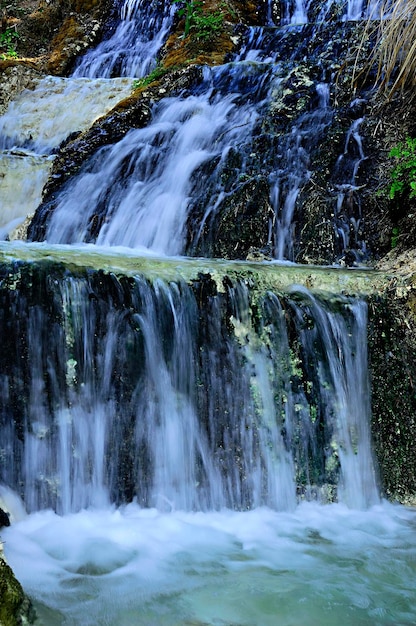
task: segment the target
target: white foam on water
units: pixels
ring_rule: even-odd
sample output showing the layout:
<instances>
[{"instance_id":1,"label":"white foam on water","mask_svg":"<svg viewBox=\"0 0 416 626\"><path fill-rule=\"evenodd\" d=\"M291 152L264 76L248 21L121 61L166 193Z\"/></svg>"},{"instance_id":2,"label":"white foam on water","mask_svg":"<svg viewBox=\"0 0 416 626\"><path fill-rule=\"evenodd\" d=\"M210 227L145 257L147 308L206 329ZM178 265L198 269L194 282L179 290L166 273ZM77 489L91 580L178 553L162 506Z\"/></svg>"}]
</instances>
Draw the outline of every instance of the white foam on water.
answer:
<instances>
[{"instance_id":1,"label":"white foam on water","mask_svg":"<svg viewBox=\"0 0 416 626\"><path fill-rule=\"evenodd\" d=\"M226 510L206 513L177 512L165 514L131 504L122 509L86 510L62 518L48 510L33 514L2 532L7 559L29 595L34 599L44 624L97 624L178 626L188 624L285 626L303 624L308 626L414 624L416 619L414 592L416 581L416 510L384 503L365 511L353 511L340 504L323 506L313 503L303 503L292 513L278 513L266 508L243 512Z\"/></svg>"},{"instance_id":2,"label":"white foam on water","mask_svg":"<svg viewBox=\"0 0 416 626\"><path fill-rule=\"evenodd\" d=\"M4 239L15 227L22 223L28 214L34 213L40 202L42 190L46 182L53 164L53 156L39 155L26 151L19 150L0 152L0 191L1 195L0 204L0 238Z\"/></svg>"},{"instance_id":3,"label":"white foam on water","mask_svg":"<svg viewBox=\"0 0 416 626\"><path fill-rule=\"evenodd\" d=\"M115 106L117 102L131 94L132 84L131 79L107 79L65 78L47 76L38 82L35 90L24 90L17 99L10 103L5 113L0 119L0 147L5 148L29 144L40 154L47 153L55 148L73 132L86 130L93 122Z\"/></svg>"}]
</instances>

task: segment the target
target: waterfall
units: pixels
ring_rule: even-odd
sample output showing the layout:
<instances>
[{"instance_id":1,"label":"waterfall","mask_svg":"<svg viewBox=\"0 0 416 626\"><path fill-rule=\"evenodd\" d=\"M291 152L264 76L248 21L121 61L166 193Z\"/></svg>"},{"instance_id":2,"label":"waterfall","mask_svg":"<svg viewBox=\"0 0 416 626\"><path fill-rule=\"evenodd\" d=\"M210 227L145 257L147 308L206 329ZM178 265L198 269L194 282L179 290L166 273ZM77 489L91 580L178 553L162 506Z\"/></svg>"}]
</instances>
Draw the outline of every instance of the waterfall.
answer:
<instances>
[{"instance_id":1,"label":"waterfall","mask_svg":"<svg viewBox=\"0 0 416 626\"><path fill-rule=\"evenodd\" d=\"M1 399L1 412L6 430L1 443L5 469L3 481L16 490L23 484L25 502L30 511L49 506L66 514L93 505L136 500L144 506L171 510L250 509L265 505L280 510L293 510L298 495L326 500L331 493L355 507L365 507L377 501L368 425L369 410L365 339L366 319L364 303L342 299L329 309L305 291L296 290L296 300L268 292L257 304L257 321L253 317L253 302L244 282L228 282L222 295L212 282L168 283L157 278L152 285L141 276L131 279L93 274L90 278L67 275L60 280L51 279L45 270L35 272L22 266L20 283L12 293L7 285L1 290L2 310L13 313L2 317L2 335L11 337L2 364L1 386L12 391ZM18 369L23 355L26 370ZM23 284L30 276L32 287ZM306 330L305 315L311 319Z\"/></svg>"},{"instance_id":2,"label":"waterfall","mask_svg":"<svg viewBox=\"0 0 416 626\"><path fill-rule=\"evenodd\" d=\"M366 157L363 150L362 139L359 131L364 118L360 117L352 122L346 136L343 154L338 158L335 168L334 177L337 191L336 206L334 212L336 232L341 244L341 249L350 251L351 255L357 259L365 255L366 250L365 241L362 241L361 230L362 213L356 180L357 173L360 166ZM360 103L352 102L353 107L355 103L359 107Z\"/></svg>"},{"instance_id":3,"label":"waterfall","mask_svg":"<svg viewBox=\"0 0 416 626\"><path fill-rule=\"evenodd\" d=\"M232 34L237 46L222 65L181 71L171 93L149 89L144 127L127 128L128 120L102 142L107 130L97 122L88 135L96 149L80 164L54 174L53 182L66 178L41 200L41 189L57 153L63 161L70 153L63 148L132 91L132 78L151 73L172 25L176 4L161 0L127 0L116 4L99 45L82 56L70 79L43 78L33 92L23 92L0 119L2 237L12 237L10 228L23 218L21 205L36 212L29 228L29 242L0 244L0 508L11 509L12 526L1 531L7 559L33 601L42 624L174 626L189 624L234 624L238 626L308 624L415 624L415 511L381 500L371 438L371 399L367 347L367 270L295 266L302 252L306 195L320 169L328 168L330 228L336 244L328 262L334 263L351 251L352 264L366 259L360 200L360 169L366 158L362 137L366 96L337 106L333 83L339 60L348 55L353 22L374 11L373 3L282 1L281 16L272 0L263 13L268 26L244 26ZM317 157L328 144L334 119L339 137L331 158L322 164ZM18 159L30 164L27 185L12 193L21 174L12 171ZM271 261L250 262L251 246Z\"/></svg>"},{"instance_id":4,"label":"waterfall","mask_svg":"<svg viewBox=\"0 0 416 626\"><path fill-rule=\"evenodd\" d=\"M73 73L75 77L85 76L91 78L99 77L110 78L117 76L126 76L140 78L150 73L156 67L156 58L159 51L166 39L172 24L175 6L167 0L157 0L153 2L146 0L124 0L120 7L117 24L109 34L96 48L86 53L81 59Z\"/></svg>"},{"instance_id":5,"label":"waterfall","mask_svg":"<svg viewBox=\"0 0 416 626\"><path fill-rule=\"evenodd\" d=\"M54 262L40 245L38 261L7 261L0 265L0 331L4 342L0 358L0 443L2 505L13 507L15 522L1 533L8 560L34 602L42 624L53 626L65 619L73 624L128 623L170 625L189 622L254 624L300 623L342 620L347 624L390 624L391 613L399 624L413 623L414 512L378 501L368 426L369 400L366 342L367 305L361 297L319 295L298 285L275 291L232 273L195 273L193 279L161 277L162 272L110 272L58 260L65 257L58 249ZM78 254L88 258L89 250L78 249ZM28 516L15 492L22 495Z\"/></svg>"},{"instance_id":6,"label":"waterfall","mask_svg":"<svg viewBox=\"0 0 416 626\"><path fill-rule=\"evenodd\" d=\"M184 247L184 235L189 203L198 201L198 183L204 165L214 160L226 161L232 146L238 143L241 136L241 128L249 137L258 117L256 107L264 96L264 89L251 69L243 67L240 72L237 68L230 85L230 78L223 68L206 71L206 81L201 89L202 94L183 98L166 98L154 107L152 124L146 128L130 131L120 143L102 149L87 165L79 176L68 184L47 226L46 239L52 243L76 243L91 240L100 245L120 245L136 248L141 246L165 254L182 254ZM242 97L238 87L247 81L246 91L253 86L252 103L242 107L238 101ZM220 188L215 191L214 203L219 202L224 192ZM202 221L201 229L215 207L210 205Z\"/></svg>"},{"instance_id":7,"label":"waterfall","mask_svg":"<svg viewBox=\"0 0 416 626\"><path fill-rule=\"evenodd\" d=\"M144 129L132 130L117 144L102 149L86 163L79 175L70 180L56 199L40 208L31 228L31 237L35 240L44 238L51 243L68 243L91 242L108 246L121 245L135 248L144 247L163 254L205 253L221 209L231 196L251 174L255 136L260 131L261 117L268 109L273 116L278 105L273 102L284 92L281 75L287 70L278 62L277 53L263 59L276 44L274 38L270 41L261 34L251 36L234 62L204 72L204 79L191 96L164 99L153 107L151 124ZM308 79L306 83L313 105L293 125L276 146L272 145L269 154L270 211L275 217L270 222L270 242L275 258L294 260L293 219L299 192L308 180L310 155L324 135L332 119L333 113L329 105L329 85L321 82L315 87ZM240 161L235 189L228 189L224 179L233 159ZM189 222L197 209L200 214L191 246L187 240ZM297 71L293 69L293 82L298 82ZM303 53L303 43L301 38L299 54Z\"/></svg>"},{"instance_id":8,"label":"waterfall","mask_svg":"<svg viewBox=\"0 0 416 626\"><path fill-rule=\"evenodd\" d=\"M316 86L317 105L312 113L309 112L302 116L281 148L285 160L296 165L289 169L285 168L279 169L271 174L271 202L276 217L275 224L275 258L294 260L293 244L295 239L293 233L293 220L296 203L301 189L309 175L308 166L309 157L308 150L305 150L305 138L310 150L312 146L309 141L311 136L315 137L322 132L332 119L332 112L329 106L329 86L323 83Z\"/></svg>"},{"instance_id":9,"label":"waterfall","mask_svg":"<svg viewBox=\"0 0 416 626\"><path fill-rule=\"evenodd\" d=\"M224 246L217 236L234 205L249 192L256 203L256 189L269 187L269 196L261 199L262 242L274 259L296 261L300 253L303 193L317 171L316 157L325 142L336 114L333 104L333 60L326 58L320 37L329 7L321 6L318 24L311 24L308 14L310 6L286 4L289 13L280 28L247 28L241 48L222 66L203 70L201 79L174 97L164 98L151 106L151 121L146 127L132 130L116 143L104 146L83 163L81 170L40 206L30 228L29 235L32 240L45 240L51 243L95 243L99 245L132 247L169 255L222 256ZM365 158L359 133L362 116L353 121L344 139L345 149L334 166L331 182L339 191L331 217L334 240L334 261L350 254L353 263L365 260L367 251L362 235L362 217L360 208L358 171ZM151 3L126 5L120 25L145 23L145 10L157 11ZM100 66L107 63L106 53L99 46L85 57L75 74L96 61L101 69L91 69L92 75L108 71ZM101 43L118 49L124 36L116 30L111 38ZM330 24L328 38L334 37L333 47L341 51L345 44L335 39L335 30ZM349 5L345 9L345 20L337 28L343 28L348 39ZM165 27L149 19L162 38ZM235 257L243 246L236 235ZM165 4L157 13L160 19L168 11ZM316 71L311 72L305 58L316 64ZM351 103L351 111L359 110L357 103Z\"/></svg>"},{"instance_id":10,"label":"waterfall","mask_svg":"<svg viewBox=\"0 0 416 626\"><path fill-rule=\"evenodd\" d=\"M365 417L370 411L368 379L366 373L368 369L366 343L366 333L367 321L366 306L363 301L344 303L350 314L350 319L328 311L324 312L321 304L308 294L311 304L312 322L305 323L304 307L296 310L296 316L302 326L302 345L309 344L302 361L306 364L313 364L320 397L325 398L324 404L327 415L327 424L332 422L334 440L331 445L339 457L341 468L340 495L342 500L356 507L365 508L378 501L377 489L371 452L369 422ZM326 356L326 363L322 368L321 356L317 349L322 340L322 350ZM313 358L314 352L318 359Z\"/></svg>"}]
</instances>

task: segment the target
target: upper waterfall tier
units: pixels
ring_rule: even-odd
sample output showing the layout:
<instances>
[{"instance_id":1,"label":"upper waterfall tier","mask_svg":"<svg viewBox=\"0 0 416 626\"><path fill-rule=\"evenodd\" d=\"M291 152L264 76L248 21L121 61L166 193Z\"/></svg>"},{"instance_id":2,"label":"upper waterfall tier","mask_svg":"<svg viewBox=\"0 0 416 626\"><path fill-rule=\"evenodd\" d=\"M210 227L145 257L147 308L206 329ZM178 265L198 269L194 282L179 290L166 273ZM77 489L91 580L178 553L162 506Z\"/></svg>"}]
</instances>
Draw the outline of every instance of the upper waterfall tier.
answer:
<instances>
[{"instance_id":1,"label":"upper waterfall tier","mask_svg":"<svg viewBox=\"0 0 416 626\"><path fill-rule=\"evenodd\" d=\"M269 3L264 27L242 27L228 36L234 48L222 66L175 70L163 66L164 79L158 86L134 95L84 133L85 128L115 103L116 98L96 98L114 78L73 78L79 76L144 75L152 69L172 23L175 3L131 1L120 4L99 46L85 55L62 91L57 79L45 79L30 95L23 93L0 120L0 142L3 147L48 153L57 150L59 157L53 165L48 160L41 183L34 182L26 213L39 205L27 233L30 240L73 244L86 243L147 249L157 254L236 258L249 258L252 252L268 258L304 262L360 264L371 258L372 250L362 197L366 192L369 168L365 132L366 92L352 99L349 90L340 94L336 78L339 67L349 59L351 47L358 46L354 21L375 9L364 3L283 3L279 20L273 3ZM8 190L10 183L4 188L5 220L0 226L6 237L25 211L20 198L13 199ZM41 199L40 189L51 166L52 172ZM131 92L126 84L117 92L119 99ZM179 36L175 45L189 45Z\"/></svg>"},{"instance_id":2,"label":"upper waterfall tier","mask_svg":"<svg viewBox=\"0 0 416 626\"><path fill-rule=\"evenodd\" d=\"M90 242L108 246L144 247L159 254L245 258L253 247L274 258L294 261L306 256L304 234L308 230L320 236L320 244L332 262L348 254L348 263L366 260L367 253L360 193L360 182L367 163L361 132L365 99L344 103L341 110L334 107L333 67L347 54L355 31L347 22L338 22L316 29L315 25L274 29L254 28L246 30L232 61L221 66L185 73L173 93L143 101L143 120L112 143L110 126L118 123L117 113L110 120L108 130L97 127L91 136L92 145L101 145L63 185L57 186L67 173L56 172L51 192L39 208L30 228L29 238L54 243ZM66 151L69 167L80 158L75 141ZM317 215L317 191L323 196L319 200L325 215ZM336 140L328 148L328 140L336 125Z\"/></svg>"}]
</instances>

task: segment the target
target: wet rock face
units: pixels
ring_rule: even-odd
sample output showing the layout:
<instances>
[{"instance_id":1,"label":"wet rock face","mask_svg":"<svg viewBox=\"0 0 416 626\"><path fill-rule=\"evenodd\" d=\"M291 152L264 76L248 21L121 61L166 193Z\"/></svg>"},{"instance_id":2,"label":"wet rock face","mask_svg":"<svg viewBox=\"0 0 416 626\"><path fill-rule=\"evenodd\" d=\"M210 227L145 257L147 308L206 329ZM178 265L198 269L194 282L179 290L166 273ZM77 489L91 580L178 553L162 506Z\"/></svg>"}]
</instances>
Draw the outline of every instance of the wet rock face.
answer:
<instances>
[{"instance_id":1,"label":"wet rock face","mask_svg":"<svg viewBox=\"0 0 416 626\"><path fill-rule=\"evenodd\" d=\"M208 256L220 258L245 259L253 249L259 251L263 250L270 254L268 247L270 226L273 220L273 213L269 200L269 186L266 179L260 177L249 180L241 180L238 188L233 195L225 198L214 215L206 218L202 211L198 210L191 212L188 222L188 241L189 253L195 256Z\"/></svg>"},{"instance_id":2,"label":"wet rock face","mask_svg":"<svg viewBox=\"0 0 416 626\"><path fill-rule=\"evenodd\" d=\"M46 66L47 72L54 75L66 75L72 67L76 59L84 52L96 42L101 31L102 25L100 21L89 16L77 15L78 16L71 15L65 19L59 31L51 43L52 49L52 53Z\"/></svg>"},{"instance_id":3,"label":"wet rock face","mask_svg":"<svg viewBox=\"0 0 416 626\"><path fill-rule=\"evenodd\" d=\"M414 469L416 465L416 398L414 384L416 377L415 355L416 351L416 311L415 278L402 284L397 280L392 280L391 287L388 291L388 298L371 298L369 305L369 355L372 390L372 426L374 446L380 473L380 483L385 497L392 501L396 501L414 506L416 502L416 475Z\"/></svg>"},{"instance_id":4,"label":"wet rock face","mask_svg":"<svg viewBox=\"0 0 416 626\"><path fill-rule=\"evenodd\" d=\"M10 526L10 519L8 513L7 513L2 509L0 507L0 530L2 527L6 527Z\"/></svg>"}]
</instances>

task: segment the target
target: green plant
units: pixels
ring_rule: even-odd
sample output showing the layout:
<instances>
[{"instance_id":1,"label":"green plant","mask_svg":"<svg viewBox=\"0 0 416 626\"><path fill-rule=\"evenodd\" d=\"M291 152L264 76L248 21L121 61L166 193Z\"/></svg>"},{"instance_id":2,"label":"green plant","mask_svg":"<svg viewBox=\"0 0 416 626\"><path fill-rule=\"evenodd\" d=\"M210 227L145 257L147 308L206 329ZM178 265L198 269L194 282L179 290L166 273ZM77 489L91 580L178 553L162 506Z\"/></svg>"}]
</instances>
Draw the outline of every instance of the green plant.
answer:
<instances>
[{"instance_id":1,"label":"green plant","mask_svg":"<svg viewBox=\"0 0 416 626\"><path fill-rule=\"evenodd\" d=\"M1 58L4 59L11 58L15 58L18 56L15 47L15 41L19 36L14 28L7 28L4 32L0 33L0 48L4 48L5 52L1 53Z\"/></svg>"},{"instance_id":2,"label":"green plant","mask_svg":"<svg viewBox=\"0 0 416 626\"><path fill-rule=\"evenodd\" d=\"M148 75L139 79L134 80L132 84L132 88L133 90L137 89L141 87L145 87L157 80L163 76L169 71L174 68L166 68L161 65L157 65Z\"/></svg>"},{"instance_id":3,"label":"green plant","mask_svg":"<svg viewBox=\"0 0 416 626\"><path fill-rule=\"evenodd\" d=\"M185 39L189 34L190 30L194 23L194 19L197 11L201 11L201 5L202 3L198 0L173 0L174 3L181 5L177 12L178 16L185 18L184 35Z\"/></svg>"},{"instance_id":4,"label":"green plant","mask_svg":"<svg viewBox=\"0 0 416 626\"><path fill-rule=\"evenodd\" d=\"M221 30L224 20L224 16L221 10L213 11L204 11L202 2L198 0L173 0L173 2L181 5L178 11L178 16L185 18L184 33L184 38L188 37L192 29L197 40L207 40L216 34Z\"/></svg>"},{"instance_id":5,"label":"green plant","mask_svg":"<svg viewBox=\"0 0 416 626\"><path fill-rule=\"evenodd\" d=\"M398 145L391 149L389 156L395 158L397 162L390 174L391 182L389 192L390 199L394 199L397 194L408 194L410 198L416 197L416 138L407 137L405 142Z\"/></svg>"},{"instance_id":6,"label":"green plant","mask_svg":"<svg viewBox=\"0 0 416 626\"><path fill-rule=\"evenodd\" d=\"M400 232L398 227L393 227L392 231L391 242L391 249L397 248L398 240Z\"/></svg>"},{"instance_id":7,"label":"green plant","mask_svg":"<svg viewBox=\"0 0 416 626\"><path fill-rule=\"evenodd\" d=\"M204 13L201 11L197 11L194 17L195 36L197 39L206 40L219 33L223 25L224 19L223 14L219 11L208 13Z\"/></svg>"}]
</instances>

